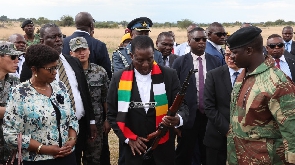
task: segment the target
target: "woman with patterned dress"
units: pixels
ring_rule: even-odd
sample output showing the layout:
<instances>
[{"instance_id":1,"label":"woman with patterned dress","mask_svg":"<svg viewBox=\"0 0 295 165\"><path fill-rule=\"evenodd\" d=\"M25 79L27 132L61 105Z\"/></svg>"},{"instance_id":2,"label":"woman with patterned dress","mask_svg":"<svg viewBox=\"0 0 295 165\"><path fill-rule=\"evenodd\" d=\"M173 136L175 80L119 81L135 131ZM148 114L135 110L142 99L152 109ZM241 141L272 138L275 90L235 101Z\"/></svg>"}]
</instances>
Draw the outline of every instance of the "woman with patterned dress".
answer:
<instances>
[{"instance_id":1,"label":"woman with patterned dress","mask_svg":"<svg viewBox=\"0 0 295 165\"><path fill-rule=\"evenodd\" d=\"M59 53L49 46L43 45L32 45L26 52L26 65L32 69L32 77L27 81L20 84L13 88L9 96L5 114L4 117L3 130L6 143L12 148L17 148L17 135L22 132L22 156L24 165L38 164L47 165L63 165L67 164L71 165L75 165L76 161L74 152L74 148L78 131L78 122L65 86L62 82L55 81L56 73L57 75Z\"/></svg>"}]
</instances>

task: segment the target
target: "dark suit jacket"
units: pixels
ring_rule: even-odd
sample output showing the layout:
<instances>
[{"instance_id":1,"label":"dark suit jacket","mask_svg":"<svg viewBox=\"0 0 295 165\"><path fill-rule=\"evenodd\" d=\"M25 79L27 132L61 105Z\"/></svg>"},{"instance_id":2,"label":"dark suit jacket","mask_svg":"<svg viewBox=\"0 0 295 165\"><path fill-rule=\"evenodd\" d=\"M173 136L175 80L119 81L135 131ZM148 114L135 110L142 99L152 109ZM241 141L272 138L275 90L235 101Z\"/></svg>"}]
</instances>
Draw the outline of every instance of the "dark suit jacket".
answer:
<instances>
[{"instance_id":1,"label":"dark suit jacket","mask_svg":"<svg viewBox=\"0 0 295 165\"><path fill-rule=\"evenodd\" d=\"M178 56L174 54L170 54L169 57L169 67L172 68L173 63L175 59L179 57L180 56Z\"/></svg>"},{"instance_id":2,"label":"dark suit jacket","mask_svg":"<svg viewBox=\"0 0 295 165\"><path fill-rule=\"evenodd\" d=\"M286 63L287 61L291 74L293 83L294 81L295 83L295 60L290 58L286 56L285 55Z\"/></svg>"},{"instance_id":3,"label":"dark suit jacket","mask_svg":"<svg viewBox=\"0 0 295 165\"><path fill-rule=\"evenodd\" d=\"M218 57L222 65L226 64L225 62L224 55L219 52L212 44L207 41L206 43L206 47L205 52L211 55ZM223 51L224 53L224 50Z\"/></svg>"},{"instance_id":4,"label":"dark suit jacket","mask_svg":"<svg viewBox=\"0 0 295 165\"><path fill-rule=\"evenodd\" d=\"M63 40L63 48L62 53L68 55L70 55L70 51L69 42L72 38L79 37L84 37L87 41L89 47L90 53L89 59L91 63L94 63L103 67L107 72L107 73L110 80L112 75L111 68L111 64L110 60L106 46L106 44L90 36L88 33L84 32L74 32L71 36L67 37Z\"/></svg>"},{"instance_id":5,"label":"dark suit jacket","mask_svg":"<svg viewBox=\"0 0 295 165\"><path fill-rule=\"evenodd\" d=\"M204 99L205 113L208 118L208 122L204 139L204 144L209 147L221 150L226 150L227 140L226 135L229 129L230 115L230 102L232 87L229 70L227 64L222 66L214 69L208 72L206 76L204 94Z\"/></svg>"},{"instance_id":6,"label":"dark suit jacket","mask_svg":"<svg viewBox=\"0 0 295 165\"><path fill-rule=\"evenodd\" d=\"M144 108L129 108L125 121L126 126L135 134L141 137L145 137L156 130L155 119L155 108L150 108L147 113ZM120 70L114 73L110 84L107 98L108 110L108 116L107 116L112 128L116 134L119 138L120 142L124 142L126 139L122 132L119 128L116 121L118 110L118 89L119 83L122 73L126 69ZM167 67L159 66L164 76L164 80L167 98L168 100L168 107L171 106L177 93L180 89L180 85L176 73L176 71ZM174 164L174 160L175 152L175 135L173 129L170 129L170 136L169 140L165 143L160 145L153 151L154 159L159 160L166 162L165 164L170 161L171 162L167 164ZM136 156L132 156L130 147L124 143L125 153L125 159L128 163L124 164L141 164L141 157L137 154ZM136 80L134 76L130 101L141 102L140 95L138 90ZM188 108L184 105L179 109L178 114L182 117L184 124L187 122L188 112ZM151 87L151 96L150 100L153 101L152 84ZM152 139L151 141L146 145L151 145ZM161 161L156 164L164 164Z\"/></svg>"},{"instance_id":7,"label":"dark suit jacket","mask_svg":"<svg viewBox=\"0 0 295 165\"><path fill-rule=\"evenodd\" d=\"M197 103L198 97L197 99L196 79L194 74L190 77L189 82L189 84L187 88L187 93L186 91L185 99L189 109L189 114L188 123L184 124L183 128L188 129L192 128L193 125L195 120L196 114L197 109L198 109ZM181 84L183 83L186 77L191 69L194 69L193 60L191 53L189 53L184 55L177 58L174 62L172 68L177 70L177 74ZM205 55L206 61L206 70L209 71L221 65L219 58L206 53Z\"/></svg>"},{"instance_id":8,"label":"dark suit jacket","mask_svg":"<svg viewBox=\"0 0 295 165\"><path fill-rule=\"evenodd\" d=\"M286 50L284 52L284 56L293 60L295 60L295 55L294 55L290 53Z\"/></svg>"},{"instance_id":9,"label":"dark suit jacket","mask_svg":"<svg viewBox=\"0 0 295 165\"><path fill-rule=\"evenodd\" d=\"M76 79L78 84L78 88L80 92L81 97L83 104L85 112L86 123L89 127L90 125L90 120L95 120L94 115L93 107L92 106L91 99L89 91L88 86L84 72L83 68L79 60L78 59L68 55L64 55L65 58L72 68L75 73ZM20 75L22 82L27 80L31 78L32 74L31 70L27 67L28 66L24 63L21 75ZM88 129L88 133L90 134L90 126Z\"/></svg>"},{"instance_id":10,"label":"dark suit jacket","mask_svg":"<svg viewBox=\"0 0 295 165\"><path fill-rule=\"evenodd\" d=\"M292 41L291 48L290 54L291 53L293 55L295 55L295 41Z\"/></svg>"}]
</instances>

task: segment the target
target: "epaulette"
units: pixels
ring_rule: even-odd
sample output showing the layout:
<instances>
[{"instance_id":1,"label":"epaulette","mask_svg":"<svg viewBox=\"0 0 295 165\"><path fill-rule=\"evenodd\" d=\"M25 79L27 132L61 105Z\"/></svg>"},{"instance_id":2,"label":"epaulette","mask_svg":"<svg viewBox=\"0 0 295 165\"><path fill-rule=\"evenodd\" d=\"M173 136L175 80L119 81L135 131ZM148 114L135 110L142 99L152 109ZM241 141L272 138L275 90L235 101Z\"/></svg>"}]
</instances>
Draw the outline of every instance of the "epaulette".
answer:
<instances>
[{"instance_id":1,"label":"epaulette","mask_svg":"<svg viewBox=\"0 0 295 165\"><path fill-rule=\"evenodd\" d=\"M129 48L127 46L126 48L127 54L130 54L131 53Z\"/></svg>"}]
</instances>

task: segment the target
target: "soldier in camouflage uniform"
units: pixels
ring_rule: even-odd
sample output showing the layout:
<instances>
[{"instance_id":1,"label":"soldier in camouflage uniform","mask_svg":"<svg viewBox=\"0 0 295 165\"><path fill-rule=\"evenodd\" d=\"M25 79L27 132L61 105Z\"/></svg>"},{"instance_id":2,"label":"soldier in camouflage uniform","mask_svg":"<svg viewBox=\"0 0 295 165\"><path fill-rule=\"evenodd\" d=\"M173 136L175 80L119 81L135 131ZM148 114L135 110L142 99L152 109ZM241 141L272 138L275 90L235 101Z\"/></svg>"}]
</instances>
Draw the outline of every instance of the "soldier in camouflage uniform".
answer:
<instances>
[{"instance_id":1,"label":"soldier in camouflage uniform","mask_svg":"<svg viewBox=\"0 0 295 165\"><path fill-rule=\"evenodd\" d=\"M290 79L279 69L275 66L275 62L271 56L264 57L263 52L263 40L261 34L261 29L252 26L240 29L231 35L227 40L228 45L232 52L231 57L238 67L245 68L237 79L234 87L232 93L230 113L230 129L227 138L227 157L229 165L272 165L295 164L295 86Z\"/></svg>"},{"instance_id":2,"label":"soldier in camouflage uniform","mask_svg":"<svg viewBox=\"0 0 295 165\"><path fill-rule=\"evenodd\" d=\"M129 66L130 65L132 60L131 57L131 45L130 43L125 47L120 47L115 51L113 53L112 60L112 64L113 72L115 72ZM150 26L151 28L153 24L152 22L149 18L145 17L141 17L133 20L127 26L131 31L130 36L131 34L131 39L132 39L139 35L149 35L150 30ZM160 65L164 66L164 62L162 58L162 54L157 50L154 50L154 60Z\"/></svg>"},{"instance_id":3,"label":"soldier in camouflage uniform","mask_svg":"<svg viewBox=\"0 0 295 165\"><path fill-rule=\"evenodd\" d=\"M30 20L25 20L22 24L21 29L22 27L23 31L25 31L26 34L24 36L25 39L27 43L26 42L27 47L31 46L32 45L39 44L40 42L40 37L39 33L34 33L35 27L32 21Z\"/></svg>"},{"instance_id":4,"label":"soldier in camouflage uniform","mask_svg":"<svg viewBox=\"0 0 295 165\"><path fill-rule=\"evenodd\" d=\"M94 165L92 164L99 165L100 163L100 157L102 148L103 132L110 132L110 126L104 126L109 123L103 121L103 111L106 110L106 100L108 85L108 78L107 73L104 68L94 63L90 63L88 59L90 53L86 39L82 37L77 37L72 39L71 39L69 43L71 51L70 54L73 56L78 58L81 62L85 73L89 88L90 92L93 109L94 109L95 119L98 135L94 141L87 141L87 145L85 150L83 152L83 160L82 158L83 165ZM107 128L109 130L103 130Z\"/></svg>"},{"instance_id":5,"label":"soldier in camouflage uniform","mask_svg":"<svg viewBox=\"0 0 295 165\"><path fill-rule=\"evenodd\" d=\"M0 164L4 164L8 158L11 154L11 153L5 145L4 141L2 125L3 123L3 117L5 112L5 108L10 89L10 88L15 86L20 83L18 78L8 74L9 73L13 73L16 71L18 63L18 59L19 55L23 52L17 51L14 48L14 47L13 43L2 41L0 41Z\"/></svg>"}]
</instances>

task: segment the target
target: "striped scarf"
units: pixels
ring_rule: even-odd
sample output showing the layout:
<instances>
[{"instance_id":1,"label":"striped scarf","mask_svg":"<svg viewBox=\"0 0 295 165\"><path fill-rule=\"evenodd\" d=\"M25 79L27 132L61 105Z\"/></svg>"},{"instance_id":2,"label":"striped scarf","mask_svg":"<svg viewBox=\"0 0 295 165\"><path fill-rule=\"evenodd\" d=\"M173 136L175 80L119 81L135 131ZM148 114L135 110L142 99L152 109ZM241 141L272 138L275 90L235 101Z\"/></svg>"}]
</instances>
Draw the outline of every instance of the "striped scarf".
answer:
<instances>
[{"instance_id":1,"label":"striped scarf","mask_svg":"<svg viewBox=\"0 0 295 165\"><path fill-rule=\"evenodd\" d=\"M128 112L130 101L132 88L132 84L134 79L134 68L132 64L130 66L123 71L119 84L118 93L118 108L117 123L120 129L123 133L125 137L131 139L131 140L135 140L137 139L137 135L132 132L125 124L125 119ZM158 127L161 122L163 117L166 115L168 108L168 102L165 87L164 81L164 77L159 67L155 61L152 68L151 75L153 87L154 99L156 103L155 109L156 111L156 127ZM165 136L164 136L160 139L159 144L165 143L169 138L169 132L167 132Z\"/></svg>"}]
</instances>

